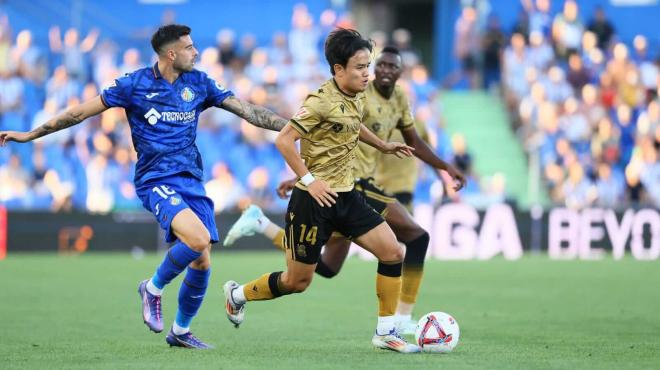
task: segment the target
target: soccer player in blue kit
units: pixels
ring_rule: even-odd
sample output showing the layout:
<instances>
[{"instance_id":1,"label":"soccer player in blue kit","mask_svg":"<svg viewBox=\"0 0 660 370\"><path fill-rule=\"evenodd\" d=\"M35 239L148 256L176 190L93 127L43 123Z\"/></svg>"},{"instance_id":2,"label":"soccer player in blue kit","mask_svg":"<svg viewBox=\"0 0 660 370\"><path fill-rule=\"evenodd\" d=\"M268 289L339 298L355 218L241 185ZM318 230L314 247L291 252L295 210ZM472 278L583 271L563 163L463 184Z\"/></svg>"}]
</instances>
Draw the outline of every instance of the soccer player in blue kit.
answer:
<instances>
[{"instance_id":1,"label":"soccer player in blue kit","mask_svg":"<svg viewBox=\"0 0 660 370\"><path fill-rule=\"evenodd\" d=\"M255 126L278 131L289 122L266 109L238 99L228 90L204 73L193 68L198 54L190 36L191 30L188 26L171 24L159 28L152 37L151 44L158 56L158 62L151 67L140 69L118 79L98 96L59 114L42 125L28 132L0 131L0 146L10 142L27 142L75 125L112 107L125 108L138 160L134 180L137 194L148 211L152 212L166 233L167 242L175 242L152 277L140 283L138 289L142 305L143 320L151 331L158 333L163 330L161 299L163 288L187 268L179 293L176 318L165 340L172 346L202 349L212 348L190 332L190 323L200 307L206 292L210 275L210 246L219 240L212 201L206 196L202 181L202 161L195 142L199 114L207 108L218 107L236 114Z\"/></svg>"}]
</instances>

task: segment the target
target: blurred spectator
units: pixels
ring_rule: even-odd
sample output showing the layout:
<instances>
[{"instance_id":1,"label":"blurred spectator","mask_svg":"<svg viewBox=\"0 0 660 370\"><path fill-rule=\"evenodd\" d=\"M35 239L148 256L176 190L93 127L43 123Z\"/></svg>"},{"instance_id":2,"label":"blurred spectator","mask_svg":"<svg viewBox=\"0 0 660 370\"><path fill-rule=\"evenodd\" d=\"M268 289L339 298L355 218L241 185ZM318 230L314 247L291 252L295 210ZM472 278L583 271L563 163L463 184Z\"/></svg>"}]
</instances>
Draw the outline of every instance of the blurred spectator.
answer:
<instances>
[{"instance_id":1,"label":"blurred spectator","mask_svg":"<svg viewBox=\"0 0 660 370\"><path fill-rule=\"evenodd\" d=\"M10 57L10 52L12 45L12 33L8 18L6 14L1 14L0 17L0 75L7 73L7 71L15 67Z\"/></svg>"},{"instance_id":2,"label":"blurred spectator","mask_svg":"<svg viewBox=\"0 0 660 370\"><path fill-rule=\"evenodd\" d=\"M586 84L582 89L582 104L581 109L584 113L589 122L590 127L595 128L599 121L606 116L607 113L604 107L598 102L597 97L598 92L595 86L591 84Z\"/></svg>"},{"instance_id":3,"label":"blurred spectator","mask_svg":"<svg viewBox=\"0 0 660 370\"><path fill-rule=\"evenodd\" d=\"M116 59L118 50L116 45L109 40L104 40L97 45L91 53L92 59L92 69L93 67L92 76L93 82L100 86L104 86L108 75L112 75L113 78L117 73Z\"/></svg>"},{"instance_id":4,"label":"blurred spectator","mask_svg":"<svg viewBox=\"0 0 660 370\"><path fill-rule=\"evenodd\" d=\"M300 3L295 6L292 17L292 27L289 36L289 49L295 64L304 64L317 56L317 46L320 35L314 27L314 22L313 17L309 13L306 5Z\"/></svg>"},{"instance_id":5,"label":"blurred spectator","mask_svg":"<svg viewBox=\"0 0 660 370\"><path fill-rule=\"evenodd\" d=\"M430 101L434 98L437 89L434 83L433 84L429 78L428 71L425 66L421 65L417 65L412 68L411 75L411 86L416 97L418 102L421 104L426 103Z\"/></svg>"},{"instance_id":6,"label":"blurred spectator","mask_svg":"<svg viewBox=\"0 0 660 370\"><path fill-rule=\"evenodd\" d=\"M515 33L511 37L511 42L504 52L503 80L507 89L507 100L509 106L515 106L517 101L527 94L529 87L525 74L529 65L529 57L525 45L525 40L522 34Z\"/></svg>"},{"instance_id":7,"label":"blurred spectator","mask_svg":"<svg viewBox=\"0 0 660 370\"><path fill-rule=\"evenodd\" d=\"M582 112L578 110L578 100L572 97L564 101L564 111L559 121L559 125L565 136L571 143L576 145L587 144L590 137L591 128L586 118Z\"/></svg>"},{"instance_id":8,"label":"blurred spectator","mask_svg":"<svg viewBox=\"0 0 660 370\"><path fill-rule=\"evenodd\" d=\"M658 149L654 146L652 141L649 138L641 140L640 144L641 152L641 157L640 161L641 173L640 179L649 197L649 201L657 208L660 208L660 186L657 185L660 184L660 161L658 157Z\"/></svg>"},{"instance_id":9,"label":"blurred spectator","mask_svg":"<svg viewBox=\"0 0 660 370\"><path fill-rule=\"evenodd\" d=\"M506 37L501 28L499 20L496 16L492 15L488 18L488 25L484 36L482 48L483 48L483 87L487 89L499 85L501 73L501 61L502 55L506 42Z\"/></svg>"},{"instance_id":10,"label":"blurred spectator","mask_svg":"<svg viewBox=\"0 0 660 370\"><path fill-rule=\"evenodd\" d=\"M86 176L88 191L86 205L88 210L92 212L103 213L107 213L113 208L114 202L112 183L113 180L108 170L108 158L103 154L96 154L91 160L86 169Z\"/></svg>"},{"instance_id":11,"label":"blurred spectator","mask_svg":"<svg viewBox=\"0 0 660 370\"><path fill-rule=\"evenodd\" d=\"M257 41L255 36L251 33L247 33L242 36L240 40L239 58L244 65L248 63L252 55L253 51L257 46Z\"/></svg>"},{"instance_id":12,"label":"blurred spectator","mask_svg":"<svg viewBox=\"0 0 660 370\"><path fill-rule=\"evenodd\" d=\"M451 143L453 155L451 160L452 164L464 174L467 181L466 187L461 190L460 193L455 192L451 186L446 186L445 189L450 199L464 199L471 203L480 203L482 202L479 185L479 181L473 168L473 160L471 155L468 150L465 138L462 134L454 134L451 138ZM451 180L447 179L444 179L445 184L452 184Z\"/></svg>"},{"instance_id":13,"label":"blurred spectator","mask_svg":"<svg viewBox=\"0 0 660 370\"><path fill-rule=\"evenodd\" d=\"M65 66L58 66L55 70L51 78L46 83L46 94L56 102L58 109L65 107L69 99L78 96L81 91L80 83L76 80L69 78L69 75L66 70Z\"/></svg>"},{"instance_id":14,"label":"blurred spectator","mask_svg":"<svg viewBox=\"0 0 660 370\"><path fill-rule=\"evenodd\" d=\"M535 31L530 34L529 40L530 44L528 51L529 56L528 56L530 65L534 67L539 71L545 71L554 61L554 53L551 45L547 41L546 37L541 32Z\"/></svg>"},{"instance_id":15,"label":"blurred spectator","mask_svg":"<svg viewBox=\"0 0 660 370\"><path fill-rule=\"evenodd\" d=\"M472 171L472 158L467 149L467 145L464 136L460 134L454 134L451 139L453 155L453 165L462 172L468 177L474 178Z\"/></svg>"},{"instance_id":16,"label":"blurred spectator","mask_svg":"<svg viewBox=\"0 0 660 370\"><path fill-rule=\"evenodd\" d=\"M561 103L573 95L573 91L570 85L566 80L565 73L560 67L554 66L549 69L547 78L543 79L543 82L545 86L546 96L549 101L557 103Z\"/></svg>"},{"instance_id":17,"label":"blurred spectator","mask_svg":"<svg viewBox=\"0 0 660 370\"><path fill-rule=\"evenodd\" d=\"M4 165L0 166L0 183L4 185L0 187L0 201L8 202L10 205L24 197L28 192L30 184L29 185L30 176L22 164L19 155L11 155L8 162Z\"/></svg>"},{"instance_id":18,"label":"blurred spectator","mask_svg":"<svg viewBox=\"0 0 660 370\"><path fill-rule=\"evenodd\" d=\"M595 9L594 14L592 21L588 24L588 30L594 33L597 37L597 43L598 47L602 50L607 50L613 35L615 31L614 27L611 23L606 17L606 14L601 6L597 6Z\"/></svg>"},{"instance_id":19,"label":"blurred spectator","mask_svg":"<svg viewBox=\"0 0 660 370\"><path fill-rule=\"evenodd\" d=\"M569 208L580 209L590 205L595 197L594 190L589 182L585 177L583 168L578 162L572 162L568 168L568 178L561 188L561 196Z\"/></svg>"},{"instance_id":20,"label":"blurred spectator","mask_svg":"<svg viewBox=\"0 0 660 370\"><path fill-rule=\"evenodd\" d=\"M557 55L563 59L566 59L570 53L578 51L582 39L582 35L584 31L584 27L578 17L578 4L573 0L566 0L564 4L563 12L555 16L552 26L552 36L556 46Z\"/></svg>"},{"instance_id":21,"label":"blurred spectator","mask_svg":"<svg viewBox=\"0 0 660 370\"><path fill-rule=\"evenodd\" d=\"M222 29L218 31L216 38L216 46L220 54L220 63L226 67L230 65L233 60L237 58L237 53L235 47L235 35L234 31L227 29Z\"/></svg>"},{"instance_id":22,"label":"blurred spectator","mask_svg":"<svg viewBox=\"0 0 660 370\"><path fill-rule=\"evenodd\" d=\"M657 85L659 80L660 60L660 54L656 56L655 62L648 53L648 43L646 38L641 35L637 35L634 39L633 43L635 50L635 60L637 65L638 65L640 77L640 83L645 90L645 94L646 100L650 100L657 96Z\"/></svg>"},{"instance_id":23,"label":"blurred spectator","mask_svg":"<svg viewBox=\"0 0 660 370\"><path fill-rule=\"evenodd\" d=\"M281 32L278 32L273 35L272 44L267 50L268 60L270 64L277 66L281 66L291 63L291 58L287 43L287 38L285 34Z\"/></svg>"},{"instance_id":24,"label":"blurred spectator","mask_svg":"<svg viewBox=\"0 0 660 370\"><path fill-rule=\"evenodd\" d=\"M139 50L135 48L129 48L124 52L123 57L123 63L119 67L119 75L122 76L126 74L141 68L145 66L141 59L141 56Z\"/></svg>"},{"instance_id":25,"label":"blurred spectator","mask_svg":"<svg viewBox=\"0 0 660 370\"><path fill-rule=\"evenodd\" d=\"M582 89L586 84L590 82L591 78L588 71L584 67L581 57L576 53L572 53L569 57L569 69L567 77L567 80L572 87L575 94L579 94Z\"/></svg>"},{"instance_id":26,"label":"blurred spectator","mask_svg":"<svg viewBox=\"0 0 660 370\"><path fill-rule=\"evenodd\" d=\"M616 178L613 176L611 167L605 163L601 163L598 167L596 185L598 197L596 203L600 206L610 208L616 208L620 203L623 197L623 184L620 178Z\"/></svg>"},{"instance_id":27,"label":"blurred spectator","mask_svg":"<svg viewBox=\"0 0 660 370\"><path fill-rule=\"evenodd\" d=\"M31 30L21 30L17 36L15 46L11 52L12 64L17 66L19 74L25 78L37 84L43 83L46 78L48 72L46 60L46 56L41 49L33 44L33 36Z\"/></svg>"},{"instance_id":28,"label":"blurred spectator","mask_svg":"<svg viewBox=\"0 0 660 370\"><path fill-rule=\"evenodd\" d=\"M461 16L457 20L455 26L455 31L454 52L461 65L461 72L468 80L471 88L477 88L478 79L477 70L478 60L481 49L480 40L480 36L477 25L477 14L476 9L470 6L466 6L462 10Z\"/></svg>"},{"instance_id":29,"label":"blurred spectator","mask_svg":"<svg viewBox=\"0 0 660 370\"><path fill-rule=\"evenodd\" d=\"M230 172L226 164L221 162L214 165L213 170L213 179L206 183L205 188L207 195L214 203L216 213L220 213L224 210L234 208L245 195L245 191L243 187Z\"/></svg>"},{"instance_id":30,"label":"blurred spectator","mask_svg":"<svg viewBox=\"0 0 660 370\"><path fill-rule=\"evenodd\" d=\"M550 0L522 0L523 7L529 15L529 33L538 32L547 37L551 36L550 35L552 19L550 12Z\"/></svg>"},{"instance_id":31,"label":"blurred spectator","mask_svg":"<svg viewBox=\"0 0 660 370\"><path fill-rule=\"evenodd\" d=\"M415 65L418 65L421 61L420 53L412 47L411 40L411 34L409 30L401 28L395 29L392 33L392 39L394 46L398 48L400 52L403 62L404 68L409 68Z\"/></svg>"},{"instance_id":32,"label":"blurred spectator","mask_svg":"<svg viewBox=\"0 0 660 370\"><path fill-rule=\"evenodd\" d=\"M63 42L58 25L50 29L49 34L50 48L52 53L57 54L62 54L62 63L68 76L83 83L87 81L87 67L85 55L91 51L96 44L99 34L98 29L92 29L81 42L79 32L76 28L70 28L65 32Z\"/></svg>"},{"instance_id":33,"label":"blurred spectator","mask_svg":"<svg viewBox=\"0 0 660 370\"><path fill-rule=\"evenodd\" d=\"M24 98L25 84L22 78L13 70L8 70L1 74L0 75L0 113L5 114L9 112L13 112L17 113L22 112L24 105ZM8 118L6 115L2 118L6 125L13 125L11 127L16 127L11 129L22 129L22 124L17 127L12 123L7 122Z\"/></svg>"}]
</instances>

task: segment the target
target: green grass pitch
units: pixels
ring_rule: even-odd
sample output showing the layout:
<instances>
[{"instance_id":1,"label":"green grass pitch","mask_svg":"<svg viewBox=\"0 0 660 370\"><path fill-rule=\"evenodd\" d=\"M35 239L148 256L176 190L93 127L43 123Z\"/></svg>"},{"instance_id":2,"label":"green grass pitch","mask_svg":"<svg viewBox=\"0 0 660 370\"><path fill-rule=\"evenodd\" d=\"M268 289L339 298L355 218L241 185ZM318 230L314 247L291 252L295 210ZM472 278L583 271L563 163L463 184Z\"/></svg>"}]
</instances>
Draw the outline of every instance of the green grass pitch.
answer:
<instances>
[{"instance_id":1,"label":"green grass pitch","mask_svg":"<svg viewBox=\"0 0 660 370\"><path fill-rule=\"evenodd\" d=\"M153 254L137 261L126 254L91 254L65 257L53 255L9 255L7 260L0 262L0 368L5 369L207 369L502 369L660 369L660 267L657 262L643 263L628 258L621 261L559 262L540 257L529 257L513 263L501 260L458 262L428 261L416 316L430 311L441 310L453 314L461 328L460 342L454 353L404 355L372 349L370 339L374 329L377 303L374 290L376 264L351 258L339 276L329 281L317 276L307 292L269 302L252 302L246 308L246 320L240 329L234 329L225 318L221 286L228 278L243 282L265 273L283 269L283 255L276 253L231 253L219 248L214 251L213 273L207 298L193 324L193 332L217 348L206 352L169 348L164 341L165 333L153 334L142 323L136 287L139 281L151 275L161 258ZM163 308L167 327L175 314L179 279L166 288Z\"/></svg>"}]
</instances>

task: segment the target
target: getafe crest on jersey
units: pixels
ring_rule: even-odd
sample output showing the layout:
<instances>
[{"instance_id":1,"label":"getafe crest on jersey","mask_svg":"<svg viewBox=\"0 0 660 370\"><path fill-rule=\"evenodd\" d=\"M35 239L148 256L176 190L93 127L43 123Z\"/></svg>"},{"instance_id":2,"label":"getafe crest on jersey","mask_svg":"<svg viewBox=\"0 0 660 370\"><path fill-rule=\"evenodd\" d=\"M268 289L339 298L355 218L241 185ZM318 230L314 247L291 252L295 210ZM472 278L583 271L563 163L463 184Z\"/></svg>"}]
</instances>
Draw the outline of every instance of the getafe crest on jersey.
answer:
<instances>
[{"instance_id":1,"label":"getafe crest on jersey","mask_svg":"<svg viewBox=\"0 0 660 370\"><path fill-rule=\"evenodd\" d=\"M186 87L182 90L180 95L183 101L187 102L191 102L195 97L194 91L190 88L186 86Z\"/></svg>"}]
</instances>

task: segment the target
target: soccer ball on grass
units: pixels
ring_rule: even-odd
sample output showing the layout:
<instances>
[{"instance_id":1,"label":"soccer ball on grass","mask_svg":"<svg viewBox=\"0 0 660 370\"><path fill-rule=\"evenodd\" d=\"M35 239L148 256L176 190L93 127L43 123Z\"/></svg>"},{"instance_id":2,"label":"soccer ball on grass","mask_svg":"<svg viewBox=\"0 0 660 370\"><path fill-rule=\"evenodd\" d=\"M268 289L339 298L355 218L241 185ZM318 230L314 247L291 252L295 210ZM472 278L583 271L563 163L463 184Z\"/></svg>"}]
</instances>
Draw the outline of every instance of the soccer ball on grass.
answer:
<instances>
[{"instance_id":1,"label":"soccer ball on grass","mask_svg":"<svg viewBox=\"0 0 660 370\"><path fill-rule=\"evenodd\" d=\"M443 312L430 312L419 319L415 333L415 339L417 344L421 348L423 352L440 353L447 353L452 351L459 342L460 332L458 324L452 316Z\"/></svg>"}]
</instances>

